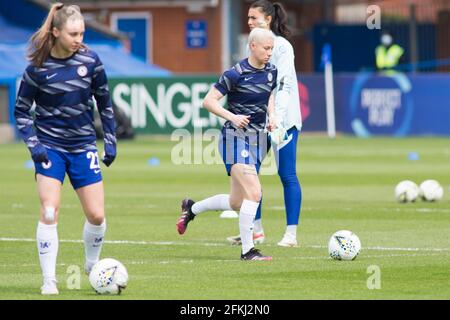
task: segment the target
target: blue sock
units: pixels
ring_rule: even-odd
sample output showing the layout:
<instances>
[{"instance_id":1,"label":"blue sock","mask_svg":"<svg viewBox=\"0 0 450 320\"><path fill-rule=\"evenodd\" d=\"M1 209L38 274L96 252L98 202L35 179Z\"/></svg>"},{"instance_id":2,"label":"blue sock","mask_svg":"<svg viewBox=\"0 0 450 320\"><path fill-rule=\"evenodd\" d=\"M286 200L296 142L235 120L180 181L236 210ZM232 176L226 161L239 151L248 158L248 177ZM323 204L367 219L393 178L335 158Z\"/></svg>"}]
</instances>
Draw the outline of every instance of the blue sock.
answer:
<instances>
[{"instance_id":1,"label":"blue sock","mask_svg":"<svg viewBox=\"0 0 450 320\"><path fill-rule=\"evenodd\" d=\"M261 219L261 210L262 202L262 198L261 196L261 200L259 205L257 211L255 218L255 220L257 220Z\"/></svg>"}]
</instances>

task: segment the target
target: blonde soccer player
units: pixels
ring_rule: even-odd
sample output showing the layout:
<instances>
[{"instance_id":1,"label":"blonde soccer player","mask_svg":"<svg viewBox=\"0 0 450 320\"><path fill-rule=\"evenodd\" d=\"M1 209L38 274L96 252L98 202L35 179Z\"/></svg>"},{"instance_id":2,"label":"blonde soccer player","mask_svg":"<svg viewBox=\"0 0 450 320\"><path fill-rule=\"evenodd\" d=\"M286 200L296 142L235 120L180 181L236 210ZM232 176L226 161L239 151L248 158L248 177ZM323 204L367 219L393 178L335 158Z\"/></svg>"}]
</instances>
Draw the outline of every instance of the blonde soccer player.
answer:
<instances>
[{"instance_id":1,"label":"blonde soccer player","mask_svg":"<svg viewBox=\"0 0 450 320\"><path fill-rule=\"evenodd\" d=\"M203 104L207 110L226 120L221 133L219 148L227 173L231 178L230 182L231 190L230 194L219 194L197 202L186 198L182 202L182 213L177 223L177 230L181 235L185 232L189 222L202 212L213 210L234 210L239 211L239 228L242 241L242 249L240 259L245 260L272 260L272 257L263 255L254 245L253 238L253 223L261 198L261 186L258 175L260 165L270 146L268 140L267 131L273 131L275 127L274 100L274 92L277 82L277 69L269 62L274 44L274 37L270 31L256 27L249 35L249 43L250 53L248 58L244 59L225 72L206 95ZM226 94L229 107L223 108L219 102Z\"/></svg>"},{"instance_id":2,"label":"blonde soccer player","mask_svg":"<svg viewBox=\"0 0 450 320\"><path fill-rule=\"evenodd\" d=\"M277 244L283 247L298 247L297 232L300 215L302 199L302 192L296 170L297 158L297 146L298 138L302 125L297 77L294 62L295 57L293 47L287 39L290 33L287 23L287 14L282 4L278 2L273 3L267 0L258 0L251 3L248 13L248 25L251 31L255 28L263 28L271 31L275 38L274 47L270 62L278 68L277 88L275 98L275 109L277 129L272 135L273 144L278 167L278 174L283 185L286 220L286 227L283 237ZM255 243L262 243L265 239L261 216L261 204L255 218L254 237ZM231 236L226 239L232 244L240 244L241 240L239 236Z\"/></svg>"}]
</instances>

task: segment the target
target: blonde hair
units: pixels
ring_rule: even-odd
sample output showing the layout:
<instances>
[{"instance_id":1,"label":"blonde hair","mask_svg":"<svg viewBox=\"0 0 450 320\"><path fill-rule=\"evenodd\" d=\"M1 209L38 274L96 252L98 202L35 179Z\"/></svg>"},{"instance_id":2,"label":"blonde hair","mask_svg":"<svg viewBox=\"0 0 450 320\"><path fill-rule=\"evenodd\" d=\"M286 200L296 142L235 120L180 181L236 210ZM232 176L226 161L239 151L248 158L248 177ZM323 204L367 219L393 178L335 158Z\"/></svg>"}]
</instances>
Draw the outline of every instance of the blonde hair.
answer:
<instances>
[{"instance_id":1,"label":"blonde hair","mask_svg":"<svg viewBox=\"0 0 450 320\"><path fill-rule=\"evenodd\" d=\"M260 42L268 38L274 39L274 36L270 30L257 27L258 28L253 28L248 37L248 43L250 44L253 42Z\"/></svg>"},{"instance_id":2,"label":"blonde hair","mask_svg":"<svg viewBox=\"0 0 450 320\"><path fill-rule=\"evenodd\" d=\"M54 36L52 31L54 27L61 31L68 19L79 19L84 20L79 7L76 5L69 5L67 6L61 3L54 3L51 7L46 19L38 31L34 33L30 39L28 50L28 58L34 66L41 67L43 63L48 57L55 43L56 38Z\"/></svg>"}]
</instances>

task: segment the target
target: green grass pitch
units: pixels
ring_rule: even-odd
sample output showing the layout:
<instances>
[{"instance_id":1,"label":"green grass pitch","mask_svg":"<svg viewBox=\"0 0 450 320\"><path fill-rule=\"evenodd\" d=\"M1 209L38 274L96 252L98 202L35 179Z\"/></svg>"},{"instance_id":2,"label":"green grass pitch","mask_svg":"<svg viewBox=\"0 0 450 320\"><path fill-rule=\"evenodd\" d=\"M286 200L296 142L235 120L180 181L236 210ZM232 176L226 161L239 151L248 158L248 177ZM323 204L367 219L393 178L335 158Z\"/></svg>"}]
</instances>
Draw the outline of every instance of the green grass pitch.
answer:
<instances>
[{"instance_id":1,"label":"green grass pitch","mask_svg":"<svg viewBox=\"0 0 450 320\"><path fill-rule=\"evenodd\" d=\"M221 219L218 212L203 213L192 222L183 237L178 235L175 225L180 213L180 201L186 196L199 199L218 193L229 193L229 182L222 165L174 165L171 160L171 150L177 143L165 138L139 137L136 141L119 141L117 161L109 168L103 168L106 194L107 235L101 256L119 259L129 270L129 286L120 297L97 296L90 287L87 276L81 273L79 289L76 282L76 268L83 269L84 251L81 237L84 218L78 200L67 179L63 189L58 229L60 241L57 271L60 295L55 297L42 297L39 290L41 279L35 237L39 206L33 170L25 167L30 155L23 143L0 145L0 299L166 299L170 300L205 299L450 299L450 146L448 138L384 138L362 139L342 137L332 140L322 137L300 136L297 168L303 192L302 210L298 234L299 248L281 248L276 245L284 233L285 221L282 187L277 175L260 176L264 191L263 220L267 241L258 247L265 253L274 257L274 261L244 262L239 260L240 248L226 244L226 237L238 233L238 219ZM434 203L419 201L407 204L397 203L394 198L394 187L400 180L409 179L417 183L430 178L440 181L444 188L444 199ZM326 252L330 235L340 229L353 230L362 241L362 251L356 260L348 262L331 260ZM150 166L147 161L154 156L160 160L159 165ZM408 160L408 152L418 152L419 160ZM379 288L370 287L377 275Z\"/></svg>"}]
</instances>

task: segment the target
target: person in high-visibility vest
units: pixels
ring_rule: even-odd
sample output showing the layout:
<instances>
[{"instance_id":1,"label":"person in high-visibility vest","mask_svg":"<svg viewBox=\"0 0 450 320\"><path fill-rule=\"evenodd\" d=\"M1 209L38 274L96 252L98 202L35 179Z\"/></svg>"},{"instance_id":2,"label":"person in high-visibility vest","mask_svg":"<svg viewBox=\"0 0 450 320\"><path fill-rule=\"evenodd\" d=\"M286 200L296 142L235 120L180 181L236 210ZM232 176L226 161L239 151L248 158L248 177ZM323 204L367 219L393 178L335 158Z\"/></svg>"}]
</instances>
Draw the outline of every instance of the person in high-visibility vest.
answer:
<instances>
[{"instance_id":1,"label":"person in high-visibility vest","mask_svg":"<svg viewBox=\"0 0 450 320\"><path fill-rule=\"evenodd\" d=\"M381 70L386 69L394 69L399 63L402 58L403 58L404 50L401 46L393 43L393 37L388 33L384 33L381 37L381 44L375 49L376 65L377 69Z\"/></svg>"}]
</instances>

